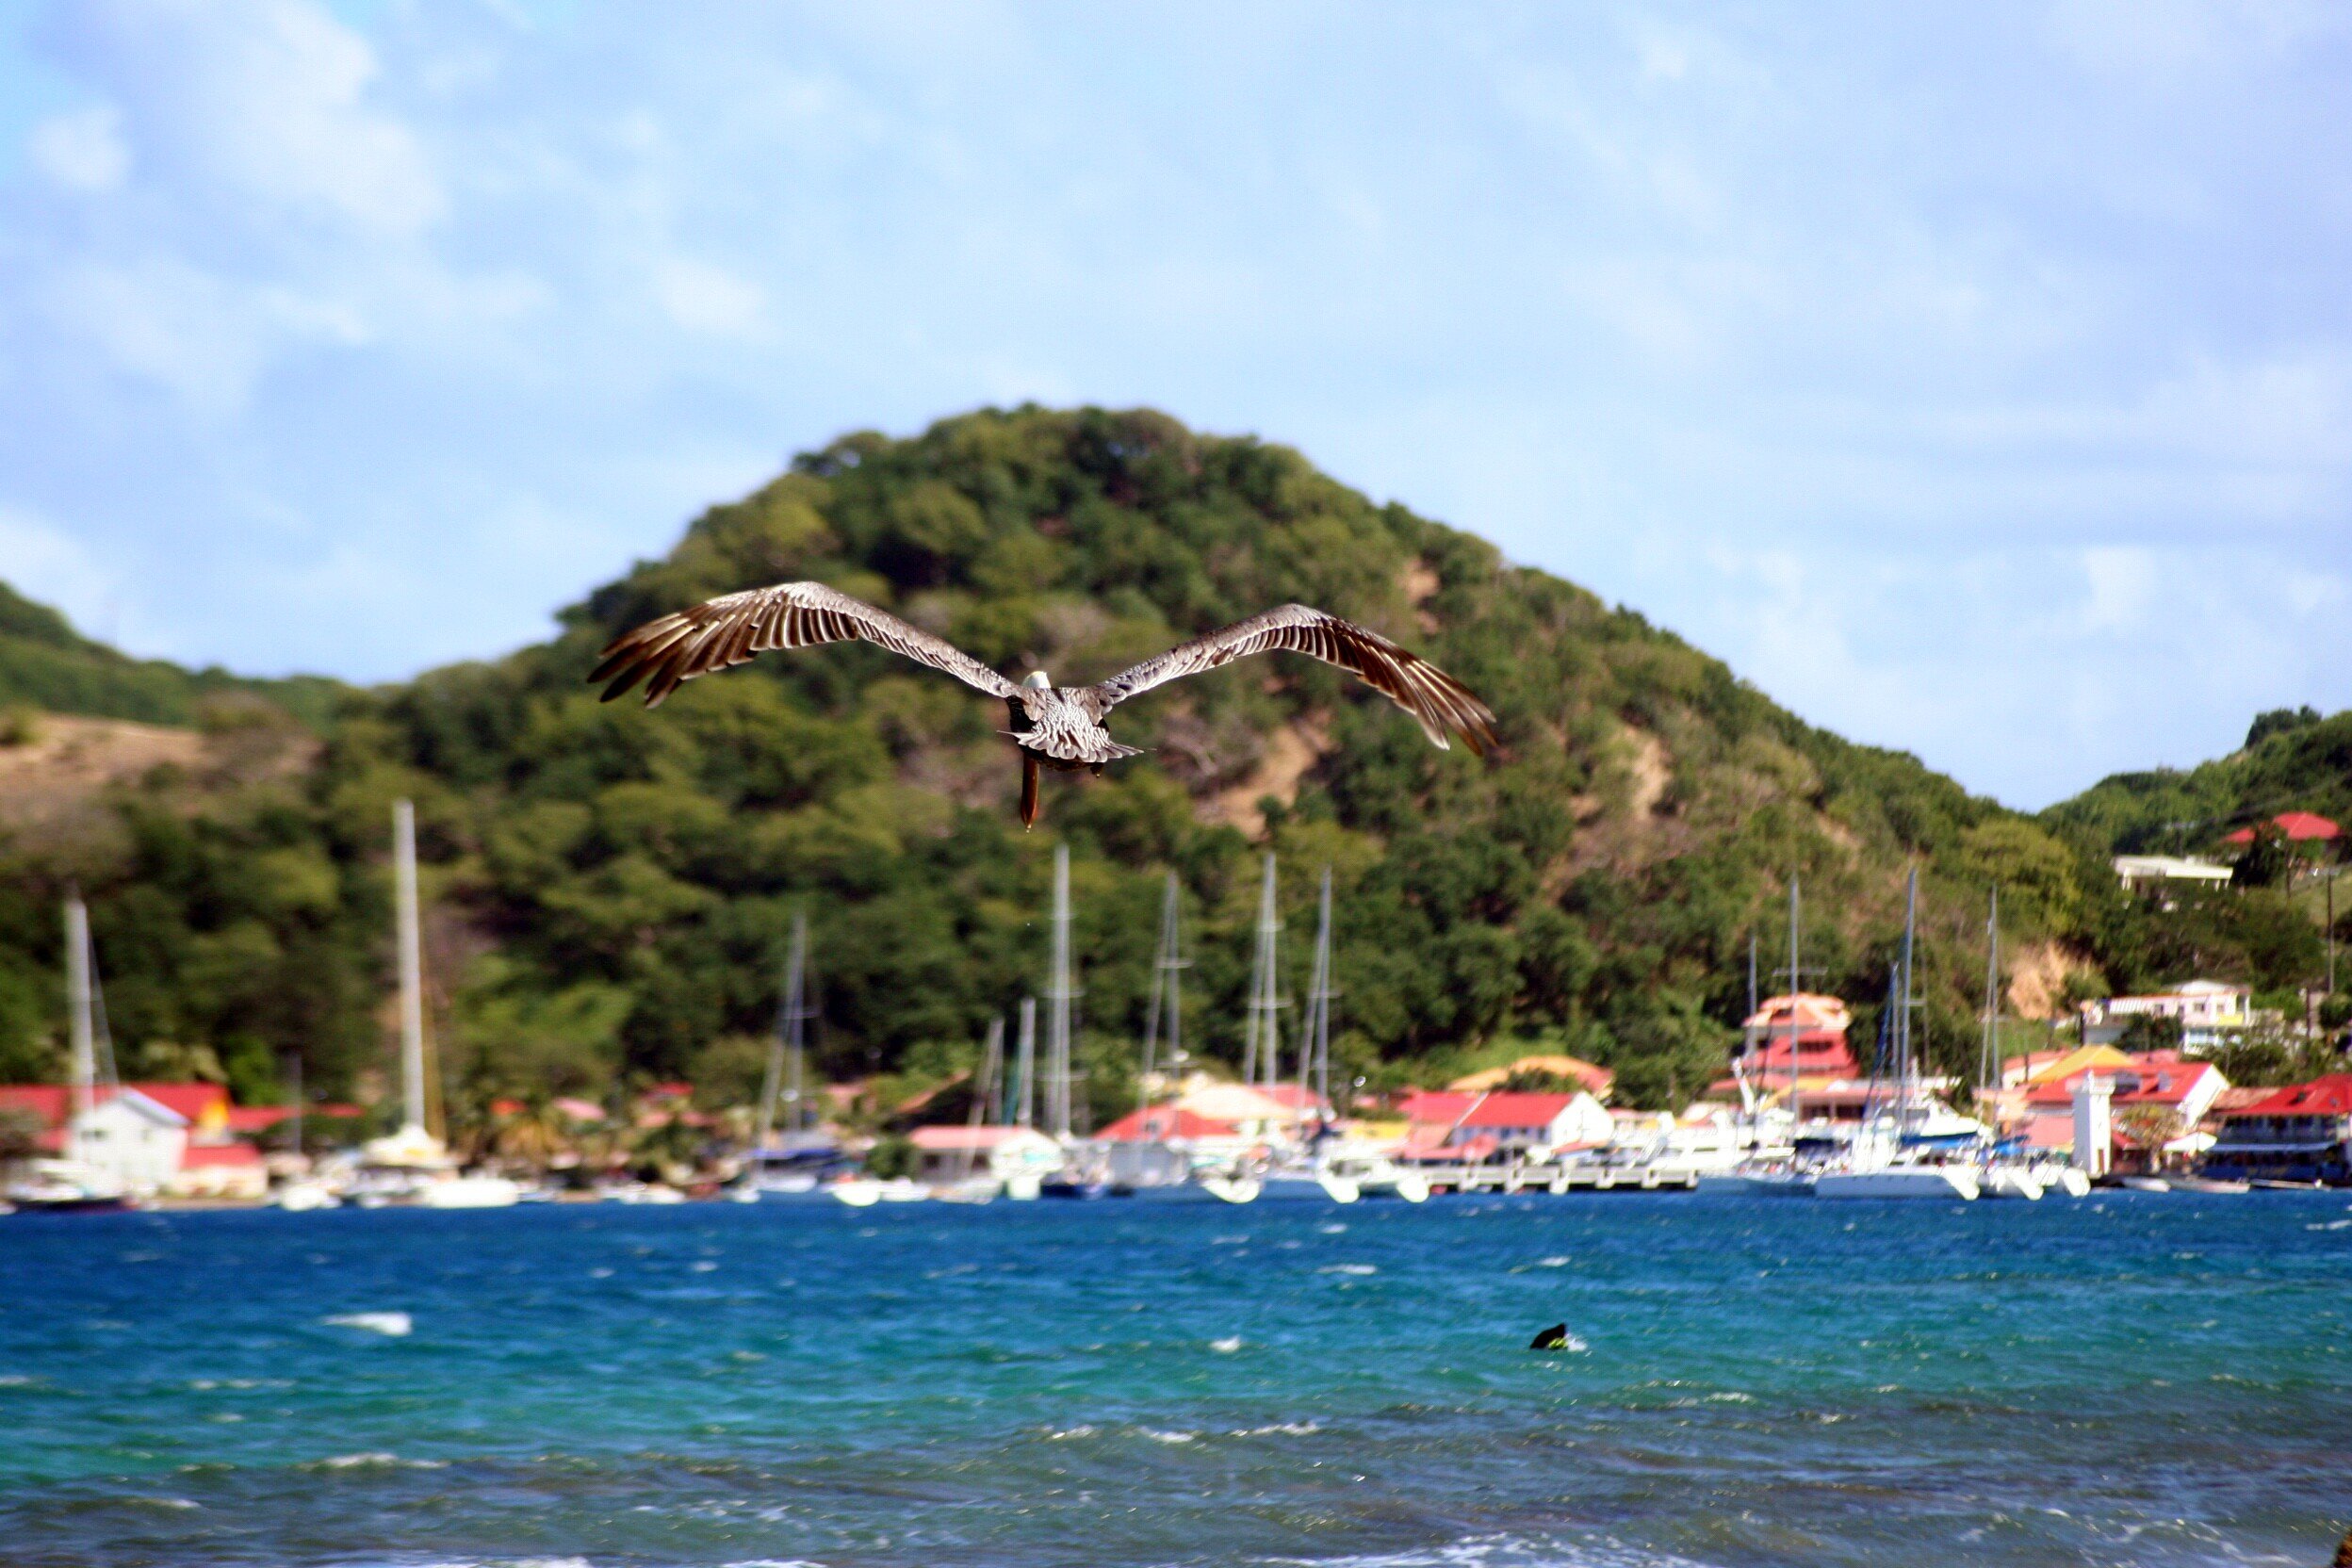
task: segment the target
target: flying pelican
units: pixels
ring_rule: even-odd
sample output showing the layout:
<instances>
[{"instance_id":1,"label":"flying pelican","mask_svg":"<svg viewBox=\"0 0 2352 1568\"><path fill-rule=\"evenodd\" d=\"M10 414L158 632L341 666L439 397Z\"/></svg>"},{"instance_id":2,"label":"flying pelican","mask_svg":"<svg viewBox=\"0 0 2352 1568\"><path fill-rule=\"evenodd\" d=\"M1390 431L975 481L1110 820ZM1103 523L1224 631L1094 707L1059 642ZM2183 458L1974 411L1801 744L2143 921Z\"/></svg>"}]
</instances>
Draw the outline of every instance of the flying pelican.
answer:
<instances>
[{"instance_id":1,"label":"flying pelican","mask_svg":"<svg viewBox=\"0 0 2352 1568\"><path fill-rule=\"evenodd\" d=\"M601 698L611 702L648 677L646 707L659 706L682 681L747 662L760 652L853 640L864 640L941 671L1008 705L1011 738L1022 757L1021 822L1033 825L1038 806L1038 769L1100 772L1109 762L1141 752L1113 741L1101 722L1114 705L1149 689L1264 651L1299 652L1351 672L1412 714L1436 747L1447 749L1449 730L1480 755L1494 743L1494 715L1478 698L1444 672L1365 628L1303 605L1284 605L1195 639L1092 686L1055 687L1042 669L1017 684L943 640L870 604L814 581L797 581L730 594L647 622L609 644L589 680L609 682Z\"/></svg>"}]
</instances>

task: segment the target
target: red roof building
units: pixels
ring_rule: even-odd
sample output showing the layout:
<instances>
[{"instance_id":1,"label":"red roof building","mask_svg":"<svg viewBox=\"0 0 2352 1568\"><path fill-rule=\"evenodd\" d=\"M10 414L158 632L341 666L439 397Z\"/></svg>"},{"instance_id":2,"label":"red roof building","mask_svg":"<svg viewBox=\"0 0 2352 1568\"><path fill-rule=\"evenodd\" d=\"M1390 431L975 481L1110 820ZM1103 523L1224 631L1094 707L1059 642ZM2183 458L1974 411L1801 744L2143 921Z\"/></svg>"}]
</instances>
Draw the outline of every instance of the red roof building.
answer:
<instances>
[{"instance_id":1,"label":"red roof building","mask_svg":"<svg viewBox=\"0 0 2352 1568\"><path fill-rule=\"evenodd\" d=\"M2290 841L2332 841L2340 837L2341 829L2336 823L2312 813L2302 811L2288 811L2274 817L2271 821ZM2257 828L2248 825L2225 836L2226 843L2250 844L2256 836Z\"/></svg>"},{"instance_id":2,"label":"red roof building","mask_svg":"<svg viewBox=\"0 0 2352 1568\"><path fill-rule=\"evenodd\" d=\"M2219 1117L2220 1134L2205 1158L2206 1174L2227 1178L2352 1184L2352 1073L2337 1073L2276 1090Z\"/></svg>"},{"instance_id":3,"label":"red roof building","mask_svg":"<svg viewBox=\"0 0 2352 1568\"><path fill-rule=\"evenodd\" d=\"M1135 1109L1097 1132L1094 1137L1108 1142L1159 1142L1210 1138L1230 1138L1239 1136L1238 1128L1231 1122L1201 1116L1178 1106L1164 1104Z\"/></svg>"}]
</instances>

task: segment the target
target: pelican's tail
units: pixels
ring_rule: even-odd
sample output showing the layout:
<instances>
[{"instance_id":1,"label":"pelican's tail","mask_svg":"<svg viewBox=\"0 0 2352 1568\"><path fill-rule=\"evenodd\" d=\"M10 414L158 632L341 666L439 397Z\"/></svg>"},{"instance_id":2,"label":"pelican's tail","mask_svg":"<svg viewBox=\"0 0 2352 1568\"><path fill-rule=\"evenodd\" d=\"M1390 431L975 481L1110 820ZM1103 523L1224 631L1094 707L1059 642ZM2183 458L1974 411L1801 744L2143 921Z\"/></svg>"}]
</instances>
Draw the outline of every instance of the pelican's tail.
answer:
<instances>
[{"instance_id":1,"label":"pelican's tail","mask_svg":"<svg viewBox=\"0 0 2352 1568\"><path fill-rule=\"evenodd\" d=\"M1039 768L1036 760L1024 752L1021 757L1022 776L1020 808L1020 815L1025 830L1032 826L1037 817L1039 800Z\"/></svg>"}]
</instances>

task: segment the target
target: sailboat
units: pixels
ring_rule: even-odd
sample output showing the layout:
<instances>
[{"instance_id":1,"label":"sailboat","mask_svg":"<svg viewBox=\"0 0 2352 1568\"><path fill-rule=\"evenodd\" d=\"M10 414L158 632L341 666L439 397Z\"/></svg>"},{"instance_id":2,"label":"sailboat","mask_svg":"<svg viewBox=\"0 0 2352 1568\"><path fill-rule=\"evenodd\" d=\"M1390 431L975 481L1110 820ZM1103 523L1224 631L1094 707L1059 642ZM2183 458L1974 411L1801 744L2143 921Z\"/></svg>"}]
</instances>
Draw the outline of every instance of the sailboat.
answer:
<instances>
[{"instance_id":1,"label":"sailboat","mask_svg":"<svg viewBox=\"0 0 2352 1568\"><path fill-rule=\"evenodd\" d=\"M1821 1174L1814 1184L1815 1196L1825 1199L1976 1200L1982 1189L1974 1166L1942 1160L1939 1153L1973 1143L1984 1135L1981 1123L1958 1116L1925 1094L1919 1080L1912 1037L1912 1017L1919 1005L1913 976L1918 876L1914 866L1907 880L1905 925L1895 983L1891 988L1892 1019L1888 1033L1893 1048L1895 1092L1890 1109L1871 1121L1851 1145L1844 1168Z\"/></svg>"},{"instance_id":2,"label":"sailboat","mask_svg":"<svg viewBox=\"0 0 2352 1568\"><path fill-rule=\"evenodd\" d=\"M38 1160L2 1194L13 1207L41 1212L86 1212L120 1210L133 1206L134 1195L120 1164L90 1157L114 1152L105 1146L115 1128L101 1130L92 1124L91 1113L101 1103L96 1091L101 1083L115 1087L111 1048L105 1032L87 909L77 892L66 900L64 914L70 1041L69 1112L64 1143L65 1158Z\"/></svg>"},{"instance_id":3,"label":"sailboat","mask_svg":"<svg viewBox=\"0 0 2352 1568\"><path fill-rule=\"evenodd\" d=\"M831 1135L811 1127L807 1085L807 1024L816 1012L808 1000L808 927L805 910L793 911L785 972L764 1071L752 1145L746 1158L747 1172L735 1194L741 1200L806 1199L817 1194L822 1181L843 1167L840 1150Z\"/></svg>"},{"instance_id":4,"label":"sailboat","mask_svg":"<svg viewBox=\"0 0 2352 1568\"><path fill-rule=\"evenodd\" d=\"M2000 972L1999 885L1989 890L1986 929L1987 951L1977 1087L1980 1105L1990 1113L2001 1086L1999 979ZM2047 1188L2039 1174L2026 1162L2005 1155L1999 1142L1991 1144L1980 1175L1981 1195L1985 1198L2039 1200Z\"/></svg>"},{"instance_id":5,"label":"sailboat","mask_svg":"<svg viewBox=\"0 0 2352 1568\"><path fill-rule=\"evenodd\" d=\"M403 1119L398 1131L363 1145L362 1206L399 1202L446 1209L507 1207L520 1200L519 1184L502 1176L457 1174L443 1141L431 1127L438 1119L423 1029L421 945L413 803L400 798L393 806Z\"/></svg>"},{"instance_id":6,"label":"sailboat","mask_svg":"<svg viewBox=\"0 0 2352 1568\"><path fill-rule=\"evenodd\" d=\"M1788 1125L1788 1151L1784 1159L1769 1155L1764 1132L1766 1111L1760 1104L1755 1115L1756 1150L1749 1163L1733 1173L1746 1192L1764 1197L1808 1197L1814 1193L1816 1173L1800 1166L1797 1157L1801 1083L1801 1022L1795 1000L1801 993L1801 895L1799 876L1792 870L1788 890L1788 1078L1784 1104Z\"/></svg>"},{"instance_id":7,"label":"sailboat","mask_svg":"<svg viewBox=\"0 0 2352 1568\"><path fill-rule=\"evenodd\" d=\"M1139 1105L1147 1138L1151 1137L1161 1081L1179 1081L1187 1059L1183 1041L1182 973L1189 966L1182 955L1181 931L1182 895L1177 873L1168 871L1140 1059ZM1163 1140L1149 1143L1125 1174L1136 1199L1156 1203L1208 1202L1247 1203L1259 1197L1257 1178L1229 1169L1194 1170L1188 1154ZM1114 1170L1118 1170L1119 1152L1114 1152Z\"/></svg>"},{"instance_id":8,"label":"sailboat","mask_svg":"<svg viewBox=\"0 0 2352 1568\"><path fill-rule=\"evenodd\" d=\"M1316 935L1300 1050L1299 1086L1301 1102L1319 1106L1331 1106L1330 1038L1332 1005L1339 994L1334 983L1332 947L1332 872L1327 865L1320 876ZM1316 1155L1317 1178L1327 1196L1339 1202L1376 1198L1398 1198L1414 1204L1428 1200L1429 1186L1422 1172L1397 1165L1386 1151L1333 1136L1323 1141Z\"/></svg>"}]
</instances>

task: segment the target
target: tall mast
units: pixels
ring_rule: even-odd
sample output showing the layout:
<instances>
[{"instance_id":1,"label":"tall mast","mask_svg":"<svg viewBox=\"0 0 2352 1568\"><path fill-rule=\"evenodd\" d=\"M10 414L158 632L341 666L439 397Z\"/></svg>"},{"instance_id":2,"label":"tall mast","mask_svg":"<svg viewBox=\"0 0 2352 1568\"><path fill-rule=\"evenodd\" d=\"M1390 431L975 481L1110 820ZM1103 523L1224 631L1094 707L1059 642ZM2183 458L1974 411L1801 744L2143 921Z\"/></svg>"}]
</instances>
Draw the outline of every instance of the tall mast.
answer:
<instances>
[{"instance_id":1,"label":"tall mast","mask_svg":"<svg viewBox=\"0 0 2352 1568\"><path fill-rule=\"evenodd\" d=\"M1279 1005L1278 945L1281 926L1277 911L1276 858L1270 851L1264 858L1264 873L1245 1040L1245 1082L1253 1086L1271 1086L1280 1081L1279 1028L1276 1014Z\"/></svg>"},{"instance_id":2,"label":"tall mast","mask_svg":"<svg viewBox=\"0 0 2352 1568\"><path fill-rule=\"evenodd\" d=\"M1035 1124L1035 1065L1036 1003L1033 997L1023 997L1020 1004L1018 1037L1018 1088L1014 1097L1016 1107L1015 1123L1023 1128L1033 1128Z\"/></svg>"},{"instance_id":3,"label":"tall mast","mask_svg":"<svg viewBox=\"0 0 2352 1568\"><path fill-rule=\"evenodd\" d=\"M1066 1140L1071 1133L1070 1054L1070 1004L1071 996L1070 938L1070 918L1067 841L1056 844L1054 862L1052 974L1048 999L1050 1037L1049 1111L1055 1137Z\"/></svg>"},{"instance_id":4,"label":"tall mast","mask_svg":"<svg viewBox=\"0 0 2352 1568\"><path fill-rule=\"evenodd\" d=\"M423 1130L426 1125L426 1093L423 1046L421 956L415 845L415 820L412 801L404 798L395 801L396 909L400 983L400 1012L404 1126Z\"/></svg>"},{"instance_id":5,"label":"tall mast","mask_svg":"<svg viewBox=\"0 0 2352 1568\"><path fill-rule=\"evenodd\" d=\"M1788 1009L1789 1030L1788 1103L1792 1154L1796 1144L1801 1087L1798 1007L1796 999L1801 990L1801 910L1799 876L1792 871L1789 888L1788 932Z\"/></svg>"},{"instance_id":6,"label":"tall mast","mask_svg":"<svg viewBox=\"0 0 2352 1568\"><path fill-rule=\"evenodd\" d=\"M1752 1019L1757 1010L1758 1004L1757 973L1757 943L1756 932L1752 928L1748 947L1747 993L1747 1005L1745 1017Z\"/></svg>"},{"instance_id":7,"label":"tall mast","mask_svg":"<svg viewBox=\"0 0 2352 1568\"><path fill-rule=\"evenodd\" d=\"M1999 1056L1998 1042L1999 971L1998 885L1989 894L1987 927L1987 956L1979 1088L1989 1093L1998 1087Z\"/></svg>"},{"instance_id":8,"label":"tall mast","mask_svg":"<svg viewBox=\"0 0 2352 1568\"><path fill-rule=\"evenodd\" d=\"M1168 874L1164 894L1160 933L1154 963L1142 1058L1142 1102L1148 1108L1152 1098L1149 1085L1157 1066L1162 1022L1165 1016L1168 1063L1172 1067L1181 1060L1181 972L1184 965L1181 957L1181 894L1177 874L1171 869Z\"/></svg>"},{"instance_id":9,"label":"tall mast","mask_svg":"<svg viewBox=\"0 0 2352 1568\"><path fill-rule=\"evenodd\" d=\"M1004 1023L1002 1015L990 1018L980 1065L971 1083L971 1107L968 1125L972 1135L968 1139L959 1161L959 1175L969 1177L977 1142L976 1132L988 1119L988 1110L1002 1064Z\"/></svg>"},{"instance_id":10,"label":"tall mast","mask_svg":"<svg viewBox=\"0 0 2352 1568\"><path fill-rule=\"evenodd\" d=\"M1329 1102L1329 1037L1330 1004L1334 993L1331 987L1331 870L1327 865L1320 878L1317 928L1309 998L1309 1014L1301 1043L1301 1098L1307 1104L1318 1106ZM1312 1064L1312 1083L1308 1071Z\"/></svg>"},{"instance_id":11,"label":"tall mast","mask_svg":"<svg viewBox=\"0 0 2352 1568\"><path fill-rule=\"evenodd\" d=\"M78 1119L92 1107L95 1066L91 1015L90 957L90 948L86 906L76 891L69 894L65 907L66 952L71 1048L71 1100L74 1116Z\"/></svg>"},{"instance_id":12,"label":"tall mast","mask_svg":"<svg viewBox=\"0 0 2352 1568\"><path fill-rule=\"evenodd\" d=\"M755 1149L765 1149L774 1131L776 1104L780 1097L787 1107L787 1131L800 1131L803 1075L807 928L805 911L795 910L792 926L785 983L762 1091Z\"/></svg>"},{"instance_id":13,"label":"tall mast","mask_svg":"<svg viewBox=\"0 0 2352 1568\"><path fill-rule=\"evenodd\" d=\"M1912 1036L1912 1010L1916 1005L1913 967L1918 876L1915 864L1907 875L1905 925L1902 950L1902 1004L1897 1020L1898 1060L1900 1072L1899 1117L1907 1115L1916 1096L1916 1077Z\"/></svg>"}]
</instances>

